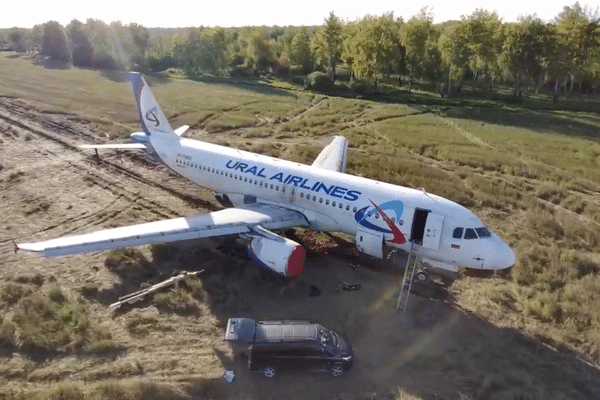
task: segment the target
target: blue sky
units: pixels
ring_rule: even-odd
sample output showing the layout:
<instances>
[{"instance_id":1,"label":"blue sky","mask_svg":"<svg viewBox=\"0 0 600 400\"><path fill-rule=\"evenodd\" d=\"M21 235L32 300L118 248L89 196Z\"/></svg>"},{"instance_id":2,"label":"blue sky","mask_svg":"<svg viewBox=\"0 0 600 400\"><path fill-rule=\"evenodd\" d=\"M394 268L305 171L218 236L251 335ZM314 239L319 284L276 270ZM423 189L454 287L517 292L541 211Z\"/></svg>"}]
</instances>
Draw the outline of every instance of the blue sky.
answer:
<instances>
[{"instance_id":1,"label":"blue sky","mask_svg":"<svg viewBox=\"0 0 600 400\"><path fill-rule=\"evenodd\" d=\"M512 0L499 1L483 0L476 2L454 2L446 0L427 0L427 2L405 2L386 0L376 0L363 2L331 0L278 1L270 0L255 1L245 0L192 0L167 1L121 0L57 0L52 1L22 0L11 3L10 9L4 8L0 14L0 29L16 26L29 28L36 24L55 20L66 26L72 19L78 19L83 22L88 18L100 19L109 22L119 20L125 24L133 22L149 27L219 26L225 27L255 25L320 25L331 10L343 19L354 20L367 14L380 15L393 10L395 16L402 16L406 20L416 13L424 6L432 7L436 23L454 19L470 14L478 7L498 12L505 22L516 21L519 14L526 15L536 13L541 18L548 21L556 16L565 5L570 5L574 3L555 0L547 0L542 3Z\"/></svg>"}]
</instances>

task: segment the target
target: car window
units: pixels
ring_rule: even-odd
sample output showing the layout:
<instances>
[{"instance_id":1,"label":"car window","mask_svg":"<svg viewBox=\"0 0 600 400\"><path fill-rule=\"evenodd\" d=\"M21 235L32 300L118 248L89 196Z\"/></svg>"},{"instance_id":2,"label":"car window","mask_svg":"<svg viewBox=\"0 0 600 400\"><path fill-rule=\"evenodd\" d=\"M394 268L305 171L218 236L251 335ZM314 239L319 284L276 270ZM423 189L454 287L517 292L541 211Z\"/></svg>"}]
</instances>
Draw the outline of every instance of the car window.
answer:
<instances>
[{"instance_id":1,"label":"car window","mask_svg":"<svg viewBox=\"0 0 600 400\"><path fill-rule=\"evenodd\" d=\"M458 239L462 238L462 236L464 228L460 227L456 228L455 228L453 232L453 236L451 237Z\"/></svg>"},{"instance_id":2,"label":"car window","mask_svg":"<svg viewBox=\"0 0 600 400\"><path fill-rule=\"evenodd\" d=\"M465 230L464 239L477 239L478 237L474 229L470 228L468 228Z\"/></svg>"}]
</instances>

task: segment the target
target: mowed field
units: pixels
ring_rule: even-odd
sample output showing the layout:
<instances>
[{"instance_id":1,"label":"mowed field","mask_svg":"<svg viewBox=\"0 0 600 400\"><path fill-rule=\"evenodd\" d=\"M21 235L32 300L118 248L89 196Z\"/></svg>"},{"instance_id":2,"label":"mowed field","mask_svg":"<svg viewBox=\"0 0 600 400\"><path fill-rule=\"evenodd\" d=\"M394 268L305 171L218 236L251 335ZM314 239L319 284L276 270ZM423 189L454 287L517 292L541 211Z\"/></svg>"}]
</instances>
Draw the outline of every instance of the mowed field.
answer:
<instances>
[{"instance_id":1,"label":"mowed field","mask_svg":"<svg viewBox=\"0 0 600 400\"><path fill-rule=\"evenodd\" d=\"M185 136L310 164L334 134L349 138L348 173L427 190L459 202L472 210L516 251L517 263L509 277L463 276L446 292L427 290L412 296L406 314L394 311L402 271L397 266L366 263L352 269L354 260L321 235L299 231L295 233L312 251L304 274L289 283L261 278L256 266L240 255L243 246L228 238L45 260L13 251L12 241L38 240L219 209L211 193L188 182L142 156L107 151L99 163L74 146L79 143L116 141L139 129L131 87L122 73L57 68L14 53L1 53L0 68L0 398L115 398L137 398L540 399L600 399L600 103L597 99L565 100L555 108L545 99L526 100L521 106L502 103L430 98L427 104L393 104L316 95L275 82L197 82L166 76L146 77L154 94L174 126L191 125ZM320 374L286 374L272 382L250 374L222 340L227 319L234 316L315 320L349 336L358 357L355 368L339 380ZM108 307L117 297L171 276L175 271L205 269L199 278L117 312ZM339 290L344 281L363 285L356 293ZM238 374L232 385L220 378L226 369ZM308 297L310 285L319 286L321 296Z\"/></svg>"}]
</instances>

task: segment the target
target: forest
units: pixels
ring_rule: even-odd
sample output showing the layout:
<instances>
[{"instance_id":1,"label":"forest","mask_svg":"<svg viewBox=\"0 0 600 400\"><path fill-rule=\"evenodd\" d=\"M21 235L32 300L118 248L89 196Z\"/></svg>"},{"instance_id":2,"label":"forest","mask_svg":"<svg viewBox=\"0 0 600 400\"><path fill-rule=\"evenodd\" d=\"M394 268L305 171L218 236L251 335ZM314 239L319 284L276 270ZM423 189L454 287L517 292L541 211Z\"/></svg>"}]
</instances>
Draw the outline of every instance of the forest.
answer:
<instances>
[{"instance_id":1,"label":"forest","mask_svg":"<svg viewBox=\"0 0 600 400\"><path fill-rule=\"evenodd\" d=\"M458 95L465 80L473 81L480 89L493 91L496 84L511 85L514 96L520 96L523 89L537 92L541 89L552 92L554 96L579 94L596 95L600 81L600 14L598 10L578 3L565 7L552 21L546 22L534 15L520 16L518 22L503 22L495 11L477 9L459 20L435 24L433 12L427 6L406 21L389 13L378 16L368 15L354 21L343 21L331 11L321 26L253 27L230 28L212 27L178 28L149 28L133 23L125 25L118 21L107 24L101 20L72 21L65 27L52 20L29 29L15 27L0 31L0 48L23 52L38 53L53 60L68 62L77 67L155 72L177 67L190 78L206 75L241 77L267 75L304 82L302 77L312 73L313 90L326 91L336 80L376 82L380 79L398 79L397 84L411 84L414 80L433 83L440 94Z\"/></svg>"}]
</instances>

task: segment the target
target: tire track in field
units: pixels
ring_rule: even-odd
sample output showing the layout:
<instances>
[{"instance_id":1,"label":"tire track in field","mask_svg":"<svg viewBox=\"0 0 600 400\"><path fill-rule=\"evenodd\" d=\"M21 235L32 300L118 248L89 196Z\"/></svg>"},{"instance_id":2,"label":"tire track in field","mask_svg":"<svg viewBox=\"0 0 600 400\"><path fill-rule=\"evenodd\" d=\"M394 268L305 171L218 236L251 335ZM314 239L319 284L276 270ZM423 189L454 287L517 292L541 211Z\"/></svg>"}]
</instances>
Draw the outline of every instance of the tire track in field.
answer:
<instances>
[{"instance_id":1,"label":"tire track in field","mask_svg":"<svg viewBox=\"0 0 600 400\"><path fill-rule=\"evenodd\" d=\"M209 202L199 197L184 193L170 187L145 178L140 174L129 169L112 162L105 159L96 160L97 165L108 167L120 174L152 187L160 189L186 202L203 208L214 209L214 206ZM8 115L0 110L0 119L4 120L10 124L15 125L23 129L55 143L64 148L80 155L86 158L85 152L76 146L64 140L26 123ZM62 133L62 128L58 128L62 124L52 124L55 130L60 130ZM84 136L92 138L96 141L96 137L92 135L87 134ZM72 127L68 131L75 131ZM136 160L141 161L142 159L138 157ZM90 171L90 168L85 169Z\"/></svg>"},{"instance_id":2,"label":"tire track in field","mask_svg":"<svg viewBox=\"0 0 600 400\"><path fill-rule=\"evenodd\" d=\"M13 240L17 240L21 237L32 235L68 225L69 229L62 234L80 230L83 227L101 225L136 205L162 218L172 218L173 210L169 213L163 210L170 209L157 202L132 191L125 183L120 181L117 176L104 177L98 172L105 170L145 184L154 188L158 188L193 205L211 209L215 208L212 204L205 200L179 191L167 186L152 181L129 169L107 160L98 160L94 163L85 160L85 155L82 150L62 139L28 123L6 114L0 107L0 120L6 121L9 125L9 129L0 129L4 136L13 140L20 141L19 145L29 147L36 152L62 158L61 163L65 164L66 168L74 168L79 171L73 173L82 175L87 180L111 193L115 198L112 202L101 209L90 213L85 213L60 221L35 232L31 232L26 235L1 241L6 242ZM29 143L27 139L19 139L24 133L17 130L23 130L25 134L32 133L39 137L49 140L50 148L45 146L42 153L39 147L33 143ZM128 201L127 205L112 212L111 207L123 200ZM70 160L62 154L65 150L76 156ZM139 157L134 160L138 163L148 164L147 160ZM62 129L63 124L49 124L56 129ZM95 137L86 133L86 137ZM20 117L25 113L18 113ZM71 127L69 131L76 131Z\"/></svg>"}]
</instances>

